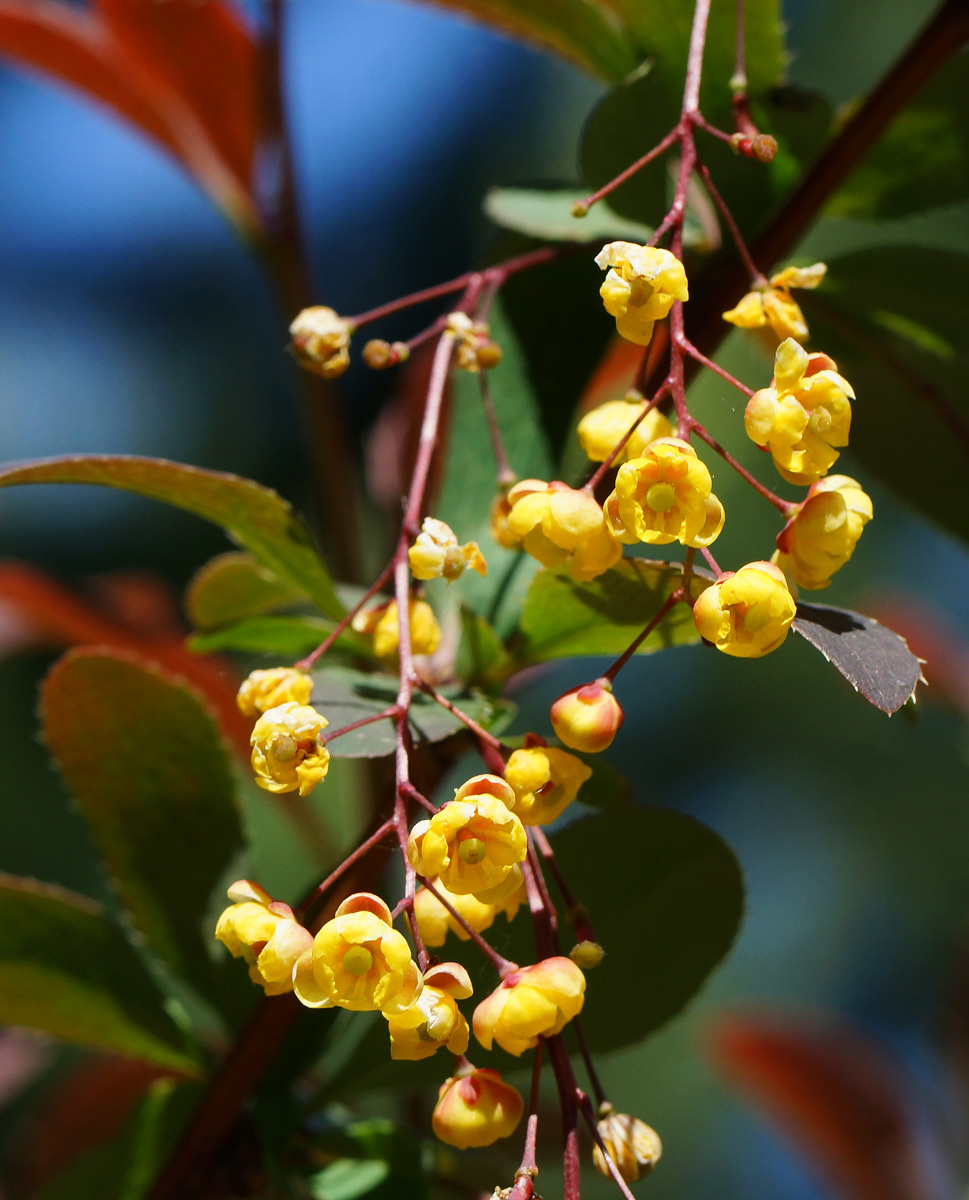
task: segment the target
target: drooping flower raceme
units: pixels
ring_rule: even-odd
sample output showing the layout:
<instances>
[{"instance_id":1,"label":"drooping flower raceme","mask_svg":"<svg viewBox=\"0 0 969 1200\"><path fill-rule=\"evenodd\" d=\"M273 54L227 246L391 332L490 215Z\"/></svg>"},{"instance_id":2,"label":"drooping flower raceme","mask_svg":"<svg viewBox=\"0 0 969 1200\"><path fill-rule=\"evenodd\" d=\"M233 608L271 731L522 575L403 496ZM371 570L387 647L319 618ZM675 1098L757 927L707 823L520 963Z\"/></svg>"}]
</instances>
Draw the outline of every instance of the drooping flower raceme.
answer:
<instances>
[{"instance_id":1,"label":"drooping flower raceme","mask_svg":"<svg viewBox=\"0 0 969 1200\"><path fill-rule=\"evenodd\" d=\"M433 967L424 975L424 986L418 998L411 1006L396 1014L386 1014L391 1042L391 1058L397 1060L419 1060L429 1057L444 1045L453 1054L464 1054L468 1047L470 1031L467 1020L457 1007L456 1000L470 998L473 989L466 969L458 963L446 962Z\"/></svg>"},{"instance_id":2,"label":"drooping flower raceme","mask_svg":"<svg viewBox=\"0 0 969 1200\"><path fill-rule=\"evenodd\" d=\"M399 647L400 628L396 601L392 601L357 614L351 623L355 632L372 635L374 651L378 657L387 657L396 653ZM410 599L409 604L412 654L421 655L433 654L440 644L441 630L431 606L424 600Z\"/></svg>"},{"instance_id":3,"label":"drooping flower raceme","mask_svg":"<svg viewBox=\"0 0 969 1200\"><path fill-rule=\"evenodd\" d=\"M779 647L785 639L797 609L781 568L771 563L761 561L748 564L735 573L727 573L700 594L693 608L694 621L701 636L726 654L739 657L760 657Z\"/></svg>"},{"instance_id":4,"label":"drooping flower raceme","mask_svg":"<svg viewBox=\"0 0 969 1200\"><path fill-rule=\"evenodd\" d=\"M298 790L300 795L307 796L327 774L330 757L321 732L329 722L312 707L289 701L263 713L254 726L251 737L251 761L257 785L273 793L285 793Z\"/></svg>"},{"instance_id":5,"label":"drooping flower raceme","mask_svg":"<svg viewBox=\"0 0 969 1200\"><path fill-rule=\"evenodd\" d=\"M294 990L301 1003L310 1008L340 1007L356 1011L380 1011L394 1015L410 1007L420 995L423 981L405 938L392 927L390 910L381 898L370 893L357 893L347 898L315 936L311 947L297 959L293 976Z\"/></svg>"},{"instance_id":6,"label":"drooping flower raceme","mask_svg":"<svg viewBox=\"0 0 969 1200\"><path fill-rule=\"evenodd\" d=\"M344 373L349 365L349 345L354 326L336 313L333 309L325 306L314 306L301 311L290 325L291 344L294 355L304 368L325 378L334 378Z\"/></svg>"},{"instance_id":7,"label":"drooping flower raceme","mask_svg":"<svg viewBox=\"0 0 969 1200\"><path fill-rule=\"evenodd\" d=\"M825 263L819 262L804 268L788 267L771 277L769 286L755 288L746 294L734 308L722 314L724 320L740 328L758 328L769 325L779 339L791 338L801 343L809 337L809 330L800 307L790 294L790 288L814 289L819 286L827 270Z\"/></svg>"},{"instance_id":8,"label":"drooping flower raceme","mask_svg":"<svg viewBox=\"0 0 969 1200\"><path fill-rule=\"evenodd\" d=\"M410 569L416 579L425 580L442 577L451 582L459 578L468 566L483 576L487 574L486 562L477 544L473 541L460 546L452 529L445 523L434 518L428 517L423 520L422 531L408 551Z\"/></svg>"},{"instance_id":9,"label":"drooping flower raceme","mask_svg":"<svg viewBox=\"0 0 969 1200\"><path fill-rule=\"evenodd\" d=\"M632 392L622 399L604 403L586 413L579 422L576 433L581 447L592 461L605 462L635 420L637 413L647 406L639 393ZM673 436L673 428L669 420L655 407L643 417L613 461L618 464L640 456L653 440Z\"/></svg>"},{"instance_id":10,"label":"drooping flower raceme","mask_svg":"<svg viewBox=\"0 0 969 1200\"><path fill-rule=\"evenodd\" d=\"M297 959L312 945L313 935L296 920L291 907L274 899L256 883L240 879L229 888L227 894L232 903L219 917L215 933L216 938L223 943L234 957L242 957L249 965L249 977L269 995L278 995L293 991L293 970Z\"/></svg>"},{"instance_id":11,"label":"drooping flower raceme","mask_svg":"<svg viewBox=\"0 0 969 1200\"><path fill-rule=\"evenodd\" d=\"M745 408L745 429L756 444L769 448L778 471L789 483L812 484L825 475L840 455L836 448L848 445L851 416L851 398L855 397L851 385L838 373L835 362L823 353L809 354L791 338L782 342L775 355L775 372L772 386L755 393Z\"/></svg>"},{"instance_id":12,"label":"drooping flower raceme","mask_svg":"<svg viewBox=\"0 0 969 1200\"><path fill-rule=\"evenodd\" d=\"M709 545L719 535L724 523L724 507L711 491L712 483L710 472L689 443L677 438L660 438L646 447L642 455L623 464L617 473L614 492L609 496L604 507L606 521L615 537L625 543L667 544L675 540L682 544L697 547Z\"/></svg>"},{"instance_id":13,"label":"drooping flower raceme","mask_svg":"<svg viewBox=\"0 0 969 1200\"><path fill-rule=\"evenodd\" d=\"M619 560L623 551L606 525L602 510L592 495L583 490L574 490L558 480L548 484L537 480L524 480L514 486L507 495L512 508L508 518L509 528L530 555L549 568L568 563L573 578L579 581L589 581L602 574Z\"/></svg>"},{"instance_id":14,"label":"drooping flower raceme","mask_svg":"<svg viewBox=\"0 0 969 1200\"><path fill-rule=\"evenodd\" d=\"M503 1080L499 1072L486 1068L469 1067L446 1080L439 1089L439 1097L432 1116L432 1126L437 1137L444 1143L462 1149L485 1147L514 1132L523 1114L524 1102L519 1092Z\"/></svg>"},{"instance_id":15,"label":"drooping flower raceme","mask_svg":"<svg viewBox=\"0 0 969 1200\"><path fill-rule=\"evenodd\" d=\"M777 538L778 549L771 559L800 587L807 589L822 589L830 584L831 578L851 557L864 528L873 515L872 501L856 481L846 476L834 475L825 478L812 485L805 500Z\"/></svg>"},{"instance_id":16,"label":"drooping flower raceme","mask_svg":"<svg viewBox=\"0 0 969 1200\"><path fill-rule=\"evenodd\" d=\"M550 720L557 737L570 748L586 753L599 753L610 746L624 719L623 710L613 694L611 682L605 677L566 691L554 701L550 709Z\"/></svg>"},{"instance_id":17,"label":"drooping flower raceme","mask_svg":"<svg viewBox=\"0 0 969 1200\"><path fill-rule=\"evenodd\" d=\"M553 822L576 797L580 788L591 776L592 770L574 755L560 749L544 746L515 749L506 765L505 778L515 791L515 813L525 825L542 825Z\"/></svg>"},{"instance_id":18,"label":"drooping flower raceme","mask_svg":"<svg viewBox=\"0 0 969 1200\"><path fill-rule=\"evenodd\" d=\"M241 685L237 694L237 705L244 716L253 717L289 701L302 705L308 705L312 692L312 679L307 673L292 667L280 667L263 670L253 670Z\"/></svg>"},{"instance_id":19,"label":"drooping flower raceme","mask_svg":"<svg viewBox=\"0 0 969 1200\"><path fill-rule=\"evenodd\" d=\"M606 277L600 288L600 294L607 312L616 319L617 330L621 336L638 345L647 346L651 339L654 322L667 316L675 300L686 301L688 297L688 284L683 264L669 251L617 240L604 246L594 260L601 269L608 269Z\"/></svg>"},{"instance_id":20,"label":"drooping flower raceme","mask_svg":"<svg viewBox=\"0 0 969 1200\"><path fill-rule=\"evenodd\" d=\"M524 861L527 851L526 834L521 821L511 810L515 802L515 794L511 786L498 776L483 774L474 777L456 790L455 797L430 818L413 826L407 845L408 858L415 870L426 878L439 876L449 893L472 894L484 902L497 904L519 889L523 876L519 864Z\"/></svg>"},{"instance_id":21,"label":"drooping flower raceme","mask_svg":"<svg viewBox=\"0 0 969 1200\"><path fill-rule=\"evenodd\" d=\"M556 956L513 972L475 1009L472 1024L475 1036L485 1049L490 1050L494 1040L509 1053L518 1056L537 1044L539 1036L551 1036L560 1032L581 1010L584 1002L585 978L579 967L568 958Z\"/></svg>"},{"instance_id":22,"label":"drooping flower raceme","mask_svg":"<svg viewBox=\"0 0 969 1200\"><path fill-rule=\"evenodd\" d=\"M526 899L524 884L499 903L486 903L471 894L456 894L448 892L440 880L429 880L474 932L481 933L491 926L499 913L503 912L509 922L515 917L520 906ZM470 940L470 935L441 902L435 894L426 887L418 887L414 902L414 911L421 937L426 946L436 948L444 945L448 932L453 932L463 941Z\"/></svg>"}]
</instances>

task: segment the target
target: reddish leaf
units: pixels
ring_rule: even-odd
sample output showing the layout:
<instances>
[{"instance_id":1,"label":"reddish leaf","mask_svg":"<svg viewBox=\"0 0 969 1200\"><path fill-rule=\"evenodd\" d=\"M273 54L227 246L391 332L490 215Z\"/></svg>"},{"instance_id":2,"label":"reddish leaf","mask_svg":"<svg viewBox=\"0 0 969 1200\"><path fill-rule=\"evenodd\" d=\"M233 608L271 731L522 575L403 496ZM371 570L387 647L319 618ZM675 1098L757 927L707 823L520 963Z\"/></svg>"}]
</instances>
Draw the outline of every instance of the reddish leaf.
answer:
<instances>
[{"instance_id":1,"label":"reddish leaf","mask_svg":"<svg viewBox=\"0 0 969 1200\"><path fill-rule=\"evenodd\" d=\"M712 1054L719 1068L789 1138L808 1164L849 1200L929 1200L933 1193L928 1181L933 1175L925 1161L925 1150L910 1107L916 1084L884 1046L857 1030L833 1021L812 1026L790 1024L778 1019L733 1018L720 1024L714 1035Z\"/></svg>"}]
</instances>

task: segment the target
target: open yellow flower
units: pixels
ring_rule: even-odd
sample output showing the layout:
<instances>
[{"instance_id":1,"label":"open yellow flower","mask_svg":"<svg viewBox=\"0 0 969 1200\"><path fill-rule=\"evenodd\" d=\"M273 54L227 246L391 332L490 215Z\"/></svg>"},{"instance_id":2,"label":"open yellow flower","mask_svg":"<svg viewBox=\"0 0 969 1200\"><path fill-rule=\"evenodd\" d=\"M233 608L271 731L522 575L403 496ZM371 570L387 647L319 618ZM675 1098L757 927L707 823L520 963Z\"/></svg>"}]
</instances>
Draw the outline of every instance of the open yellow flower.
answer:
<instances>
[{"instance_id":1,"label":"open yellow flower","mask_svg":"<svg viewBox=\"0 0 969 1200\"><path fill-rule=\"evenodd\" d=\"M229 888L227 894L232 903L219 917L214 936L227 947L233 957L241 957L249 964L249 977L269 995L278 995L293 991L293 970L297 959L312 945L313 935L296 920L291 907L274 899L259 885L247 880L239 880Z\"/></svg>"},{"instance_id":2,"label":"open yellow flower","mask_svg":"<svg viewBox=\"0 0 969 1200\"><path fill-rule=\"evenodd\" d=\"M827 477L812 485L805 500L777 538L778 549L770 560L777 565L800 587L808 589L822 589L830 584L831 578L851 557L864 528L873 515L872 501L856 481L846 476L836 475Z\"/></svg>"},{"instance_id":3,"label":"open yellow flower","mask_svg":"<svg viewBox=\"0 0 969 1200\"><path fill-rule=\"evenodd\" d=\"M644 449L642 456L623 463L617 474L614 491L604 505L605 519L614 537L625 543L667 544L675 540L693 547L706 546L716 539L724 525L724 509L712 490L711 474L689 443L673 437L657 439Z\"/></svg>"},{"instance_id":4,"label":"open yellow flower","mask_svg":"<svg viewBox=\"0 0 969 1200\"><path fill-rule=\"evenodd\" d=\"M605 246L594 260L601 269L609 268L600 292L606 311L615 318L618 333L635 344L647 346L651 339L654 322L668 314L675 300L688 300L688 285L683 263L669 251L618 240Z\"/></svg>"},{"instance_id":5,"label":"open yellow flower","mask_svg":"<svg viewBox=\"0 0 969 1200\"><path fill-rule=\"evenodd\" d=\"M848 445L853 388L837 371L834 361L822 353L809 354L790 337L778 347L775 357L775 374L772 386L756 392L748 403L745 413L745 427L749 437L757 444L769 448L778 471L789 483L812 484L827 473L839 456L837 448Z\"/></svg>"},{"instance_id":6,"label":"open yellow flower","mask_svg":"<svg viewBox=\"0 0 969 1200\"><path fill-rule=\"evenodd\" d=\"M646 402L639 393L632 392L623 399L606 402L587 412L579 422L576 433L581 447L592 461L603 462L609 458L615 447L632 425L638 412L646 408ZM642 418L632 434L614 460L615 465L640 456L654 439L674 436L673 426L658 408L654 408Z\"/></svg>"},{"instance_id":7,"label":"open yellow flower","mask_svg":"<svg viewBox=\"0 0 969 1200\"><path fill-rule=\"evenodd\" d=\"M298 790L300 795L307 796L327 774L330 757L321 732L329 722L312 707L289 701L263 713L254 726L251 737L251 762L258 786L273 793L284 793Z\"/></svg>"},{"instance_id":8,"label":"open yellow flower","mask_svg":"<svg viewBox=\"0 0 969 1200\"><path fill-rule=\"evenodd\" d=\"M448 892L440 880L429 880L475 932L480 933L489 928L502 911L510 922L526 899L524 884L509 896L498 903L486 903L471 894L455 894ZM449 931L455 933L460 940L466 941L470 939L470 935L441 902L436 895L425 887L419 887L415 895L414 910L422 940L426 946L436 948L444 945Z\"/></svg>"},{"instance_id":9,"label":"open yellow flower","mask_svg":"<svg viewBox=\"0 0 969 1200\"><path fill-rule=\"evenodd\" d=\"M472 894L486 903L498 904L519 889L523 877L519 864L524 861L527 851L526 835L521 820L510 811L516 800L513 788L498 776L483 774L474 777L456 790L455 797L430 818L415 825L408 840L407 851L409 860L416 871L425 878L440 877L447 891L454 894Z\"/></svg>"},{"instance_id":10,"label":"open yellow flower","mask_svg":"<svg viewBox=\"0 0 969 1200\"><path fill-rule=\"evenodd\" d=\"M394 1015L411 1006L421 993L423 978L412 958L410 949L404 936L392 928L390 910L381 898L370 893L355 893L342 902L332 919L324 924L313 940L312 948L304 952L296 962L293 979L296 996L305 1006L313 1008L340 1007L356 1011L380 1011Z\"/></svg>"},{"instance_id":11,"label":"open yellow flower","mask_svg":"<svg viewBox=\"0 0 969 1200\"><path fill-rule=\"evenodd\" d=\"M289 701L302 705L308 705L312 692L312 679L307 673L292 667L279 667L252 671L237 692L237 705L244 716L254 717Z\"/></svg>"},{"instance_id":12,"label":"open yellow flower","mask_svg":"<svg viewBox=\"0 0 969 1200\"><path fill-rule=\"evenodd\" d=\"M748 564L735 573L727 573L700 594L693 608L694 621L701 636L725 654L740 657L760 657L778 648L785 639L796 612L795 602L781 569L772 563L762 561Z\"/></svg>"},{"instance_id":13,"label":"open yellow flower","mask_svg":"<svg viewBox=\"0 0 969 1200\"><path fill-rule=\"evenodd\" d=\"M432 1127L437 1137L446 1144L462 1149L490 1146L500 1139L511 1135L519 1124L524 1108L523 1098L515 1088L504 1082L499 1072L486 1068L475 1068L469 1065L442 1083L432 1118Z\"/></svg>"},{"instance_id":14,"label":"open yellow flower","mask_svg":"<svg viewBox=\"0 0 969 1200\"><path fill-rule=\"evenodd\" d=\"M515 791L515 812L525 825L542 825L553 822L576 797L580 788L591 776L592 770L577 757L561 749L543 746L516 749L511 755L506 766L505 778Z\"/></svg>"},{"instance_id":15,"label":"open yellow flower","mask_svg":"<svg viewBox=\"0 0 969 1200\"><path fill-rule=\"evenodd\" d=\"M769 286L755 288L748 292L734 308L722 314L723 320L742 328L758 328L769 325L779 339L792 338L800 343L808 338L809 330L800 307L790 295L790 288L814 289L820 284L827 270L825 263L818 262L806 268L788 267L771 277Z\"/></svg>"},{"instance_id":16,"label":"open yellow flower","mask_svg":"<svg viewBox=\"0 0 969 1200\"><path fill-rule=\"evenodd\" d=\"M463 1055L468 1047L470 1031L467 1020L457 1007L456 1000L470 998L473 990L466 968L457 963L445 962L431 968L424 976L424 986L415 1003L397 1014L384 1014L388 1022L391 1044L391 1058L397 1060L419 1060L429 1057L444 1045L453 1054Z\"/></svg>"},{"instance_id":17,"label":"open yellow flower","mask_svg":"<svg viewBox=\"0 0 969 1200\"><path fill-rule=\"evenodd\" d=\"M487 565L478 545L472 541L460 546L452 529L445 523L434 518L428 517L423 520L422 531L408 551L410 569L416 579L425 580L442 577L451 582L459 578L468 566L483 576L487 575Z\"/></svg>"},{"instance_id":18,"label":"open yellow flower","mask_svg":"<svg viewBox=\"0 0 969 1200\"><path fill-rule=\"evenodd\" d=\"M568 563L573 578L579 581L590 581L603 573L621 559L622 550L604 520L602 509L590 493L570 488L562 482L554 481L548 484L537 480L524 480L514 486L507 496L512 506L508 519L509 528L530 555L549 568Z\"/></svg>"},{"instance_id":19,"label":"open yellow flower","mask_svg":"<svg viewBox=\"0 0 969 1200\"><path fill-rule=\"evenodd\" d=\"M357 614L352 621L352 627L356 632L372 635L374 650L378 657L387 657L396 653L399 647L400 633L396 601L391 601ZM431 606L424 600L410 599L409 604L412 653L418 655L434 654L440 643L441 630Z\"/></svg>"},{"instance_id":20,"label":"open yellow flower","mask_svg":"<svg viewBox=\"0 0 969 1200\"><path fill-rule=\"evenodd\" d=\"M568 958L556 956L513 972L475 1009L472 1023L475 1036L485 1049L490 1050L494 1040L509 1053L518 1056L537 1044L539 1036L551 1036L560 1032L582 1009L586 984L584 975L578 966Z\"/></svg>"}]
</instances>

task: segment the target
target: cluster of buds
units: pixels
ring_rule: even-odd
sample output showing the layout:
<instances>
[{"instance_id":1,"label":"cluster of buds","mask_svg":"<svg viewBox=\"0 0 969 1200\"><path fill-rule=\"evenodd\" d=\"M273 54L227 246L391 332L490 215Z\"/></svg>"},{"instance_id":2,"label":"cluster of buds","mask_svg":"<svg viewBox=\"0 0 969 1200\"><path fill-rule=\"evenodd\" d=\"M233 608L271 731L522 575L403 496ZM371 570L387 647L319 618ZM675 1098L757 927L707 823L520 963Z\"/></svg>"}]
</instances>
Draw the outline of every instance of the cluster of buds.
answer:
<instances>
[{"instance_id":1,"label":"cluster of buds","mask_svg":"<svg viewBox=\"0 0 969 1200\"><path fill-rule=\"evenodd\" d=\"M459 368L473 373L494 368L501 362L502 354L501 347L491 340L489 326L484 321L475 321L464 312L457 311L448 314L446 329L455 337L455 361Z\"/></svg>"},{"instance_id":2,"label":"cluster of buds","mask_svg":"<svg viewBox=\"0 0 969 1200\"><path fill-rule=\"evenodd\" d=\"M315 306L301 310L290 326L291 348L297 360L305 369L326 379L336 378L346 371L350 364L349 349L350 340L355 328L351 322L341 317L331 308L324 306Z\"/></svg>"},{"instance_id":3,"label":"cluster of buds","mask_svg":"<svg viewBox=\"0 0 969 1200\"><path fill-rule=\"evenodd\" d=\"M428 516L423 522L422 530L408 552L410 569L416 579L425 581L435 578L445 578L449 583L459 578L467 567L485 577L487 573L487 564L476 542L469 542L461 546L453 531L446 523Z\"/></svg>"}]
</instances>

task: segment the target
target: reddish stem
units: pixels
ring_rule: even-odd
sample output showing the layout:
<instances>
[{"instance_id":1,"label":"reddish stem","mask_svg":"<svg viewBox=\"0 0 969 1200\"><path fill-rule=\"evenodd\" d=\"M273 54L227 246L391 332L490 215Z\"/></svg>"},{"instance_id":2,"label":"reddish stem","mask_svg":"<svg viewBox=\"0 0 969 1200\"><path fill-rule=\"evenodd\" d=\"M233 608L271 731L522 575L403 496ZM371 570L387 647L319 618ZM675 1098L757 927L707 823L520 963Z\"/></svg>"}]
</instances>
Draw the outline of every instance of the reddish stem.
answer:
<instances>
[{"instance_id":1,"label":"reddish stem","mask_svg":"<svg viewBox=\"0 0 969 1200\"><path fill-rule=\"evenodd\" d=\"M428 879L421 877L419 882L436 897L455 920L465 931L494 966L499 975L503 978L519 969L518 964L506 959L493 949L481 935L471 927L466 920Z\"/></svg>"},{"instance_id":2,"label":"reddish stem","mask_svg":"<svg viewBox=\"0 0 969 1200\"><path fill-rule=\"evenodd\" d=\"M572 1027L575 1034L591 1085L596 1096L597 1104L603 1104L606 1098L604 1090L594 1064L593 1058L586 1039L583 1026L580 1017L573 1018Z\"/></svg>"},{"instance_id":3,"label":"reddish stem","mask_svg":"<svg viewBox=\"0 0 969 1200\"><path fill-rule=\"evenodd\" d=\"M315 664L333 645L339 637L348 627L367 602L382 588L390 577L393 569L393 561L386 566L377 579L354 606L340 621L334 629L312 653L294 664L297 669L309 671Z\"/></svg>"},{"instance_id":4,"label":"reddish stem","mask_svg":"<svg viewBox=\"0 0 969 1200\"><path fill-rule=\"evenodd\" d=\"M613 191L644 167L674 145L679 136L679 129L674 127L660 142L644 155L597 191L588 197L582 204L586 211L593 205Z\"/></svg>"},{"instance_id":5,"label":"reddish stem","mask_svg":"<svg viewBox=\"0 0 969 1200\"><path fill-rule=\"evenodd\" d=\"M398 714L397 705L392 705L379 713L367 716L331 732L327 732L325 741L330 742L357 729L382 720L396 718Z\"/></svg>"},{"instance_id":6,"label":"reddish stem","mask_svg":"<svg viewBox=\"0 0 969 1200\"><path fill-rule=\"evenodd\" d=\"M500 740L486 730L478 723L447 698L442 695L429 683L415 675L414 684L422 691L466 726L482 744L497 753L499 758L496 764L493 759L489 765L497 768L496 773L504 775L505 762L502 756L503 746Z\"/></svg>"},{"instance_id":7,"label":"reddish stem","mask_svg":"<svg viewBox=\"0 0 969 1200\"><path fill-rule=\"evenodd\" d=\"M561 1034L546 1039L558 1089L562 1116L564 1145L563 1162L563 1200L580 1200L580 1166L578 1140L578 1110L576 1096L577 1088L570 1060Z\"/></svg>"},{"instance_id":8,"label":"reddish stem","mask_svg":"<svg viewBox=\"0 0 969 1200\"><path fill-rule=\"evenodd\" d=\"M491 394L486 370L480 370L478 374L482 405L485 416L496 464L497 483L501 486L507 486L514 483L518 478L516 472L511 468L505 451L495 407Z\"/></svg>"},{"instance_id":9,"label":"reddish stem","mask_svg":"<svg viewBox=\"0 0 969 1200\"><path fill-rule=\"evenodd\" d=\"M345 872L385 838L394 827L394 822L392 818L386 821L371 835L363 842L337 867L319 884L310 891L294 912L298 920L303 921L312 907L333 885Z\"/></svg>"},{"instance_id":10,"label":"reddish stem","mask_svg":"<svg viewBox=\"0 0 969 1200\"><path fill-rule=\"evenodd\" d=\"M702 424L691 418L691 429L704 441L753 488L789 519L797 509L799 505L784 500L761 483L732 455L718 442L713 438Z\"/></svg>"},{"instance_id":11,"label":"reddish stem","mask_svg":"<svg viewBox=\"0 0 969 1200\"><path fill-rule=\"evenodd\" d=\"M590 478L583 486L583 490L593 494L598 485L626 444L635 432L641 422L649 413L655 409L669 391L669 379L660 388L654 396L637 415L634 421L605 461L598 467Z\"/></svg>"},{"instance_id":12,"label":"reddish stem","mask_svg":"<svg viewBox=\"0 0 969 1200\"><path fill-rule=\"evenodd\" d=\"M714 185L708 169L702 162L697 162L697 170L704 183L705 188L716 206L729 230L734 243L750 277L753 287L765 287L769 285L769 281L757 267L752 257L735 219L719 191Z\"/></svg>"},{"instance_id":13,"label":"reddish stem","mask_svg":"<svg viewBox=\"0 0 969 1200\"><path fill-rule=\"evenodd\" d=\"M707 547L701 547L701 553L710 568L718 577L723 574L717 562L712 554Z\"/></svg>"},{"instance_id":14,"label":"reddish stem","mask_svg":"<svg viewBox=\"0 0 969 1200\"><path fill-rule=\"evenodd\" d=\"M712 360L703 355L684 335L680 340L680 347L699 363L721 377L733 387L749 398L754 395L754 391Z\"/></svg>"},{"instance_id":15,"label":"reddish stem","mask_svg":"<svg viewBox=\"0 0 969 1200\"><path fill-rule=\"evenodd\" d=\"M660 609L622 654L603 674L603 678L613 681L639 647L673 607L684 598L682 587L677 587L666 599Z\"/></svg>"},{"instance_id":16,"label":"reddish stem","mask_svg":"<svg viewBox=\"0 0 969 1200\"><path fill-rule=\"evenodd\" d=\"M575 1088L575 1098L579 1108L605 1161L612 1179L616 1183L626 1200L636 1200L620 1174L614 1162L599 1133L596 1116L588 1096L581 1089Z\"/></svg>"}]
</instances>

